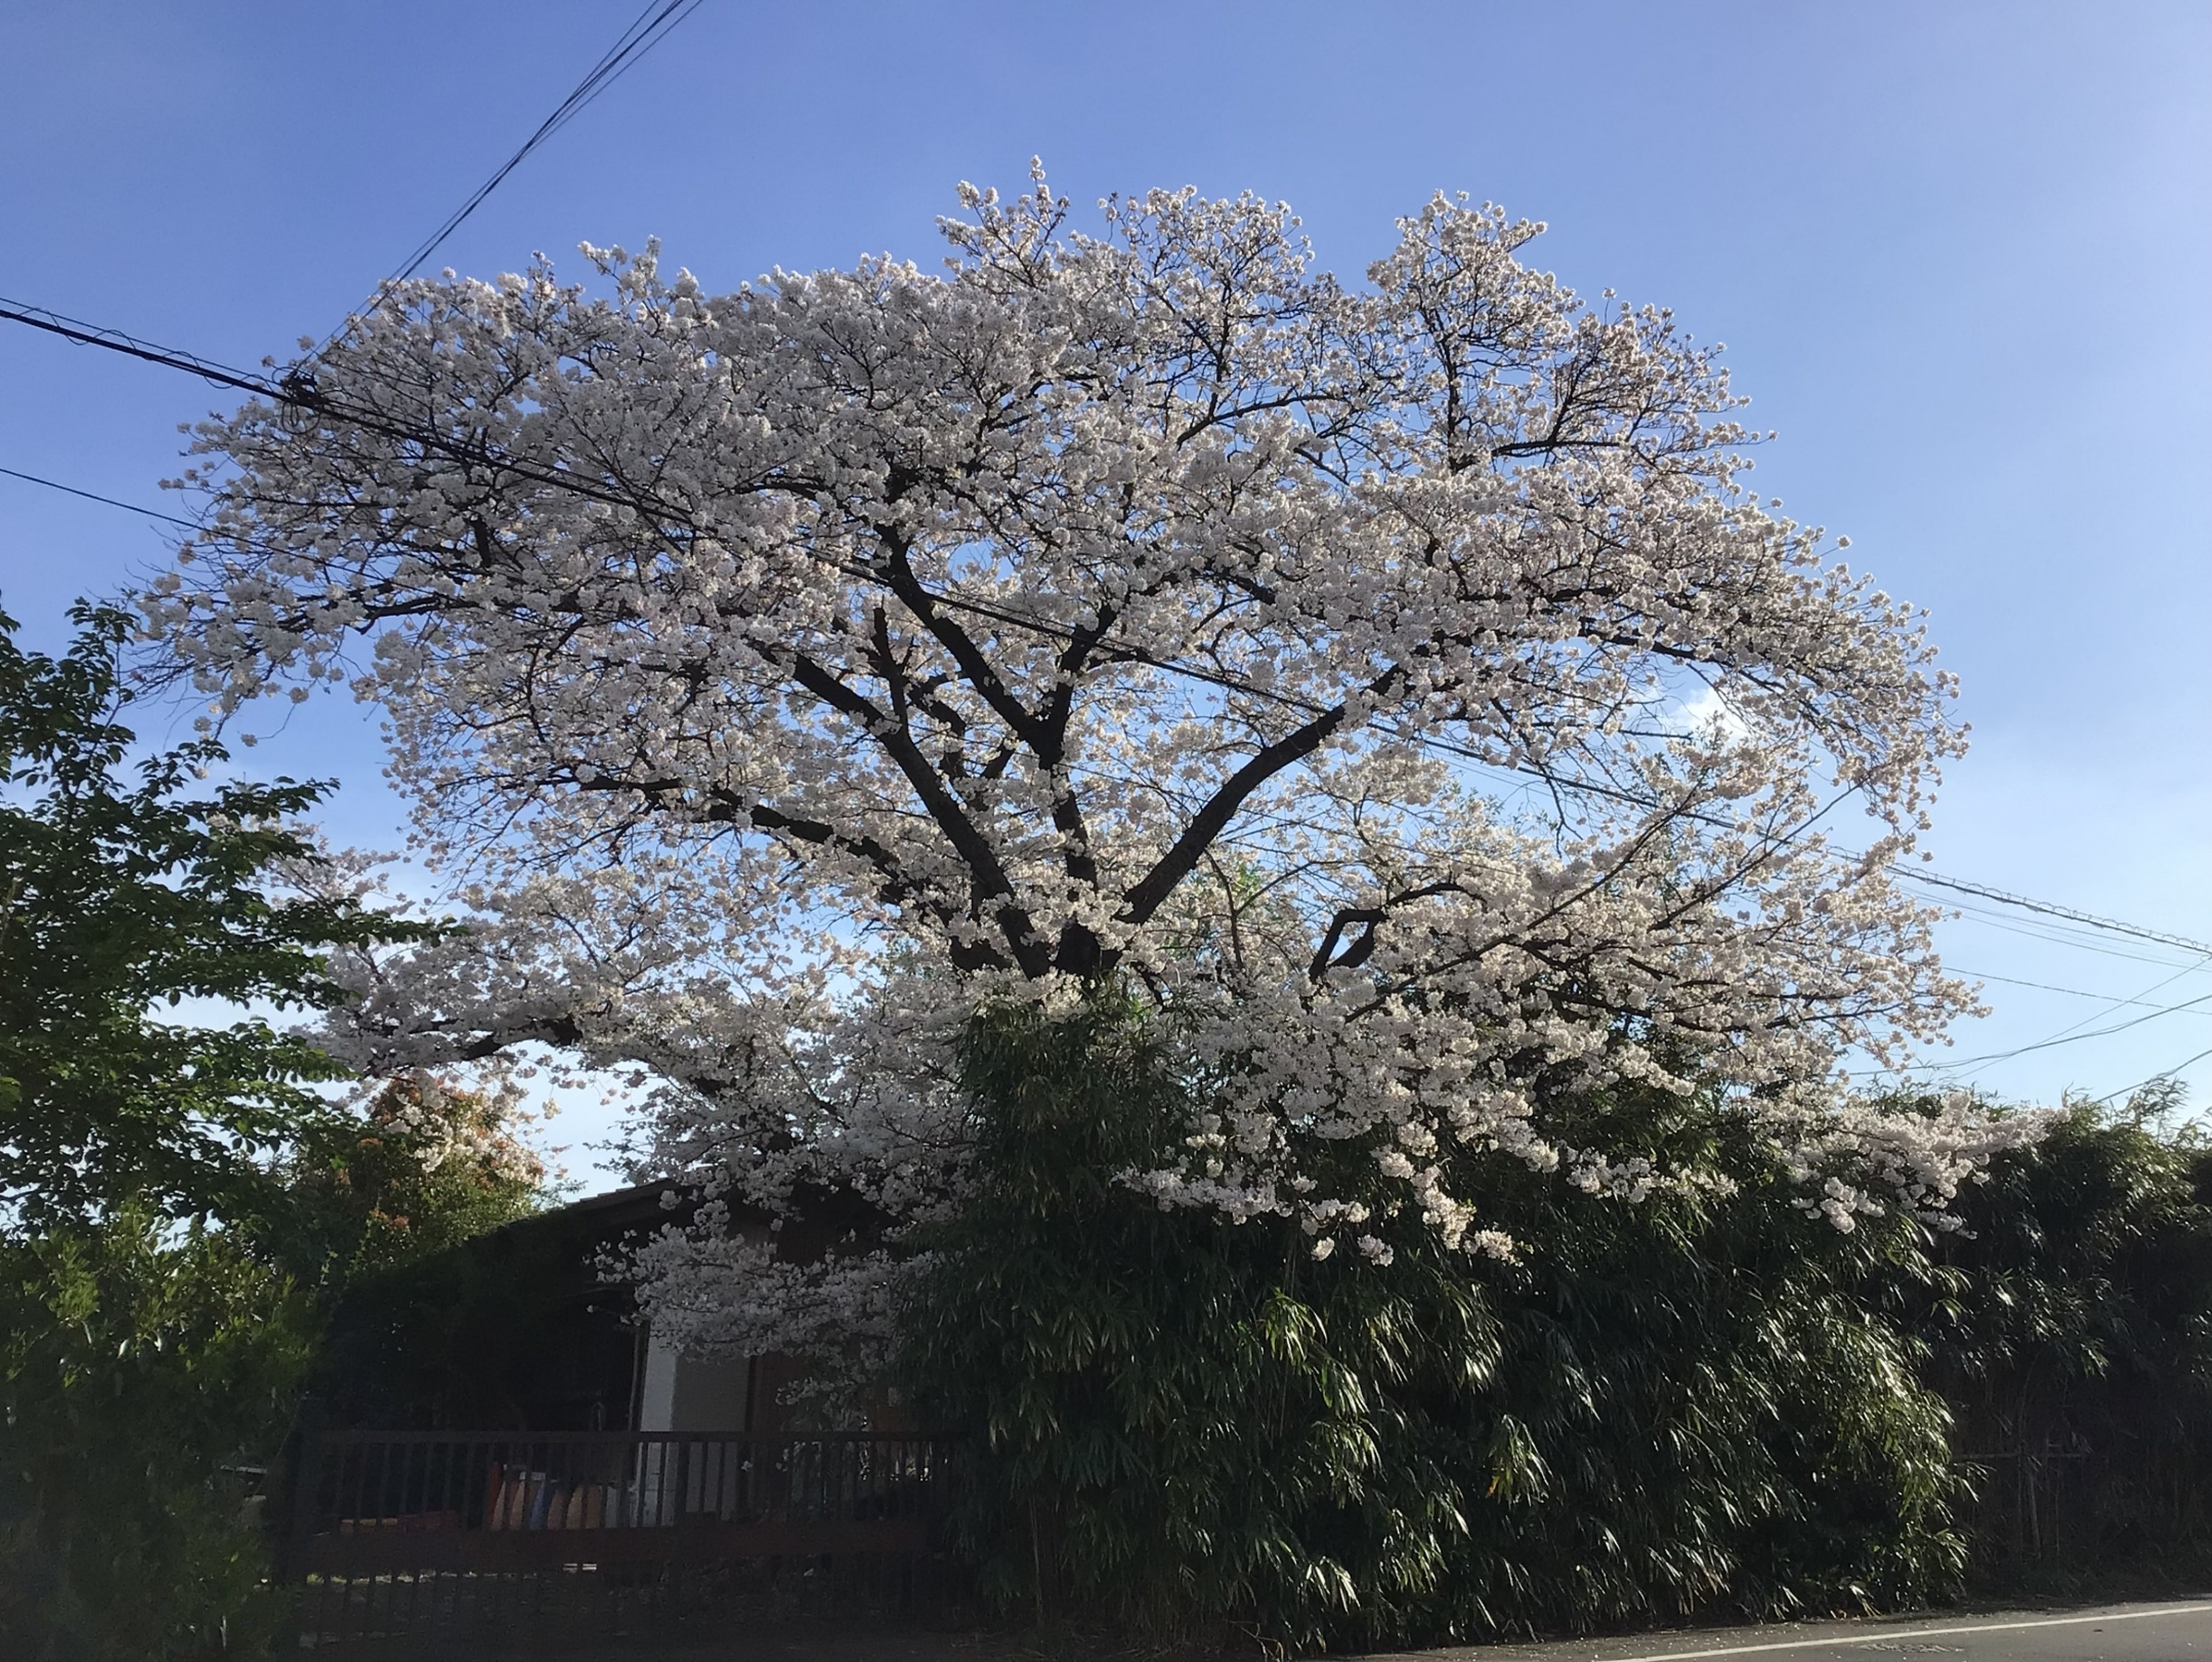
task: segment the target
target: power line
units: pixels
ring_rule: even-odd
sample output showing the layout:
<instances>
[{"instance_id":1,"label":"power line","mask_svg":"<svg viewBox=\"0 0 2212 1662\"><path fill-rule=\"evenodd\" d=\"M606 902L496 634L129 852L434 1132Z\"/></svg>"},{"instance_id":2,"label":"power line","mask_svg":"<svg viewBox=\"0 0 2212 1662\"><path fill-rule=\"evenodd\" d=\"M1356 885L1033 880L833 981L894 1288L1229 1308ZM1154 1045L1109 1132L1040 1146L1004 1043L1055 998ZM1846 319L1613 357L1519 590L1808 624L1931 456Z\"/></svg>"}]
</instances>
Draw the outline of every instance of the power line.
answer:
<instances>
[{"instance_id":1,"label":"power line","mask_svg":"<svg viewBox=\"0 0 2212 1662\"><path fill-rule=\"evenodd\" d=\"M468 465L480 466L643 514L656 513L681 520L687 516L668 505L633 492L616 491L564 469L544 469L503 456L482 444L463 443L423 428L408 426L376 410L337 399L316 387L311 376L276 379L244 371L44 308L0 297L0 320L18 322L78 344L113 351L319 416L328 415L400 442L418 444Z\"/></svg>"},{"instance_id":2,"label":"power line","mask_svg":"<svg viewBox=\"0 0 2212 1662\"><path fill-rule=\"evenodd\" d=\"M0 466L0 474L151 519L161 521L195 531L204 530L199 522L67 484L55 480L9 467Z\"/></svg>"},{"instance_id":3,"label":"power line","mask_svg":"<svg viewBox=\"0 0 2212 1662\"><path fill-rule=\"evenodd\" d=\"M13 320L79 344L111 350L318 415L328 415L402 442L416 443L458 460L647 516L688 521L687 511L647 495L608 488L563 467L543 468L510 458L481 443L465 444L324 393L307 378L278 380L247 372L45 308L0 297L0 320ZM1936 873L1923 867L1892 864L1897 876L2097 930L2188 951L2212 959L2212 944ZM1320 715L1324 708L1313 701L1231 677L1144 655L1139 661L1162 671ZM1638 794L1594 781L1564 778L1524 765L1510 767L1557 789L1607 799L1652 811L1667 807ZM1466 759L1492 770L1508 770L1492 758L1431 734L1411 734L1378 721L1384 734ZM1036 632L1056 634L1050 625L981 604L940 594L932 603ZM1716 816L1683 810L1685 817L1709 824L1727 825ZM673 0L683 10L670 28L702 0ZM115 501L112 505L156 517L173 518ZM54 487L96 500L106 500L58 484ZM660 16L672 10L665 0Z\"/></svg>"},{"instance_id":4,"label":"power line","mask_svg":"<svg viewBox=\"0 0 2212 1662\"><path fill-rule=\"evenodd\" d=\"M1924 884L1990 899L2008 906L2193 952L2203 956L2212 957L2212 945L2183 936L2136 926L2053 903L2039 901L1984 885L1947 876L1921 868L1896 867L1899 874Z\"/></svg>"},{"instance_id":5,"label":"power line","mask_svg":"<svg viewBox=\"0 0 2212 1662\"><path fill-rule=\"evenodd\" d=\"M377 287L364 309L374 309L392 289L412 276L440 246L458 229L527 157L586 108L686 19L703 0L653 0L529 137L483 183L436 228ZM308 355L308 362L320 356L356 320L354 314Z\"/></svg>"},{"instance_id":6,"label":"power line","mask_svg":"<svg viewBox=\"0 0 2212 1662\"><path fill-rule=\"evenodd\" d=\"M2175 1078L2185 1069L2208 1057L2212 1057L2212 1047L2208 1047L2180 1062L2127 1087L2095 1099L2095 1103L2100 1105L2121 1097L2130 1096L2145 1087L2163 1080Z\"/></svg>"},{"instance_id":7,"label":"power line","mask_svg":"<svg viewBox=\"0 0 2212 1662\"><path fill-rule=\"evenodd\" d=\"M2152 1008L2142 995L2122 997L2055 984L2027 980L1989 971L1974 970L1954 965L1948 966L1949 972L1973 981L1998 983L2007 985L2092 1000L2115 1008L2131 1007ZM2187 973L2203 966L2192 965L2181 973Z\"/></svg>"},{"instance_id":8,"label":"power line","mask_svg":"<svg viewBox=\"0 0 2212 1662\"><path fill-rule=\"evenodd\" d=\"M272 380L177 350L159 346L118 330L91 323L51 310L0 296L0 320L17 322L84 345L92 345L197 376L215 385L291 403L306 404L303 396L287 396Z\"/></svg>"},{"instance_id":9,"label":"power line","mask_svg":"<svg viewBox=\"0 0 2212 1662\"><path fill-rule=\"evenodd\" d=\"M2045 943L2126 961L2186 971L2198 968L2205 960L2197 959L2178 966L2172 959L2101 942L2092 929L2084 928L2055 932L2044 927L2039 918L2013 919L1993 909L1953 902L1950 908L1960 919L1984 927Z\"/></svg>"},{"instance_id":10,"label":"power line","mask_svg":"<svg viewBox=\"0 0 2212 1662\"><path fill-rule=\"evenodd\" d=\"M2111 1036L2167 1015L2193 1009L2212 1001L2211 992L2178 1004L2160 1007L2112 1026L2087 1032L2063 1031L2058 1035L2005 1050L1948 1062L1932 1062L1917 1064L1915 1070L1950 1072L1963 1068L2002 1061L2063 1045Z\"/></svg>"},{"instance_id":11,"label":"power line","mask_svg":"<svg viewBox=\"0 0 2212 1662\"><path fill-rule=\"evenodd\" d=\"M529 137L379 286L382 290L406 279L462 224L532 153L594 100L687 18L702 0L662 0L658 7L649 4Z\"/></svg>"},{"instance_id":12,"label":"power line","mask_svg":"<svg viewBox=\"0 0 2212 1662\"><path fill-rule=\"evenodd\" d=\"M2113 1000L2109 1001L2106 1011L2086 1015L2047 1037L2045 1040L2026 1048L2031 1050L2039 1050L2061 1042L2071 1042L2073 1037L2100 1014L2109 1014L2124 1003L2140 1003L2154 993L2205 966L2207 960L2201 960L2197 964L2179 969L2143 989L2131 1000ZM2096 1035L2080 1035L2086 1038Z\"/></svg>"}]
</instances>

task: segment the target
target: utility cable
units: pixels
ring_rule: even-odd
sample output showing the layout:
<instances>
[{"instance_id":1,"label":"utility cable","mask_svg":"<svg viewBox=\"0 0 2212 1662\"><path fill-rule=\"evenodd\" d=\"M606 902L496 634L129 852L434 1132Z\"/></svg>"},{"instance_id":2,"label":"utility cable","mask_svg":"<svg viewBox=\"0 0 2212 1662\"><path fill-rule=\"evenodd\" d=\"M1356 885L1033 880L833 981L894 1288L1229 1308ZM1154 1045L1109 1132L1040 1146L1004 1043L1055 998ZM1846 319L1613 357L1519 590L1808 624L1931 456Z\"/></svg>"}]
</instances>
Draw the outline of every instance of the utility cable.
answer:
<instances>
[{"instance_id":1,"label":"utility cable","mask_svg":"<svg viewBox=\"0 0 2212 1662\"><path fill-rule=\"evenodd\" d=\"M2142 995L2122 997L2051 983L2033 981L1954 965L1948 967L1948 972L1966 979L1979 982L1993 982L2028 989L2039 990L2094 1001L2113 1008L2165 1008L2150 1006ZM2203 966L2192 965L2181 973L2186 973Z\"/></svg>"},{"instance_id":2,"label":"utility cable","mask_svg":"<svg viewBox=\"0 0 2212 1662\"><path fill-rule=\"evenodd\" d=\"M2050 1035L2045 1039L2012 1054L2024 1054L2028 1050L2039 1050L2062 1043L2072 1043L2075 1037L2087 1038L2101 1036L2098 1034L2082 1034L2078 1031L2102 1014L2106 1014L2125 1004L2140 1004L2151 995L2204 966L2204 959L2197 964L2176 971L2128 1000L2110 1000L2106 1011L2090 1014ZM2169 1011L2154 1011L2154 1015ZM2007 1059L1994 1056L1990 1061ZM2181 1009L2188 1006L2169 1007ZM2193 1004L2203 1001L2191 1001ZM1980 1071L1978 1064L1974 1071Z\"/></svg>"},{"instance_id":3,"label":"utility cable","mask_svg":"<svg viewBox=\"0 0 2212 1662\"><path fill-rule=\"evenodd\" d=\"M703 0L653 0L523 143L481 185L407 256L378 286L362 310L374 310L393 288L408 279L483 204L524 161L606 90L695 11ZM304 364L319 358L359 319L356 312L308 354Z\"/></svg>"},{"instance_id":4,"label":"utility cable","mask_svg":"<svg viewBox=\"0 0 2212 1662\"><path fill-rule=\"evenodd\" d=\"M55 311L0 296L0 320L14 321L68 339L76 344L94 346L198 376L217 386L289 402L305 402L305 399L286 399L275 380L177 350L159 346L119 330L90 323Z\"/></svg>"},{"instance_id":5,"label":"utility cable","mask_svg":"<svg viewBox=\"0 0 2212 1662\"><path fill-rule=\"evenodd\" d=\"M2094 931L2083 929L2055 934L2043 927L2039 918L2026 917L2015 920L1993 909L1949 902L1949 910L1961 921L2037 941L2117 959L2186 971L2197 967L2203 960L2195 959L2177 966L2172 958L2130 950L2100 941Z\"/></svg>"},{"instance_id":6,"label":"utility cable","mask_svg":"<svg viewBox=\"0 0 2212 1662\"><path fill-rule=\"evenodd\" d=\"M2212 1047L2208 1047L2180 1062L2127 1087L2094 1099L2094 1104L2100 1106L2118 1098L2130 1097L2146 1087L2161 1081L2176 1078L2181 1072L2198 1062L2212 1056Z\"/></svg>"},{"instance_id":7,"label":"utility cable","mask_svg":"<svg viewBox=\"0 0 2212 1662\"><path fill-rule=\"evenodd\" d=\"M67 484L55 480L9 467L0 466L0 474L151 519L161 521L197 532L204 529L198 522L167 513Z\"/></svg>"},{"instance_id":8,"label":"utility cable","mask_svg":"<svg viewBox=\"0 0 2212 1662\"><path fill-rule=\"evenodd\" d=\"M2187 937L2124 923L2069 907L2037 900L1987 886L1938 874L1923 868L1900 867L1898 874L1926 885L1986 898L2018 910L2044 915L2180 948L2212 958L2212 946Z\"/></svg>"},{"instance_id":9,"label":"utility cable","mask_svg":"<svg viewBox=\"0 0 2212 1662\"><path fill-rule=\"evenodd\" d=\"M78 344L111 350L314 415L327 415L399 442L417 444L470 466L482 466L645 515L659 514L680 520L687 516L666 503L607 488L566 470L542 468L504 456L484 445L463 443L423 428L408 426L374 409L339 399L318 389L310 375L276 379L238 369L51 311L0 297L0 320L18 322Z\"/></svg>"},{"instance_id":10,"label":"utility cable","mask_svg":"<svg viewBox=\"0 0 2212 1662\"><path fill-rule=\"evenodd\" d=\"M1949 1072L1963 1068L2006 1060L2052 1048L2112 1035L2165 1016L2194 1009L2212 1001L2212 992L2180 1003L2155 1008L2112 1026L2087 1032L2071 1032L2005 1050L1948 1062L1931 1062L1915 1064L1913 1070Z\"/></svg>"}]
</instances>

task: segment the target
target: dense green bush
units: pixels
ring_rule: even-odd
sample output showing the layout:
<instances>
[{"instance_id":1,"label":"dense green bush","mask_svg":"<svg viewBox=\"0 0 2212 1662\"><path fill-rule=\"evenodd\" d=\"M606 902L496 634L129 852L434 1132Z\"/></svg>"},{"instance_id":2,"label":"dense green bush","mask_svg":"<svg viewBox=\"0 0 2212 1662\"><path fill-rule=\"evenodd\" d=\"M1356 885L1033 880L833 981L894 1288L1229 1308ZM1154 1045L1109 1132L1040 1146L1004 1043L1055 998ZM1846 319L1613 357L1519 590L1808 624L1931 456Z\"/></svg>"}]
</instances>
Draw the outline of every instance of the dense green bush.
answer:
<instances>
[{"instance_id":1,"label":"dense green bush","mask_svg":"<svg viewBox=\"0 0 2212 1662\"><path fill-rule=\"evenodd\" d=\"M64 1225L34 1239L0 1243L0 1652L13 1659L129 1662L258 1653L278 1610L269 1586L260 1520L248 1495L259 1486L237 1463L279 1444L313 1329L309 1311L289 1283L218 1233L169 1227L145 1211L125 1210L97 1225Z\"/></svg>"},{"instance_id":2,"label":"dense green bush","mask_svg":"<svg viewBox=\"0 0 2212 1662\"><path fill-rule=\"evenodd\" d=\"M451 1144L437 1126L448 1115L481 1133L485 1105L454 1096L429 1121L394 1112L410 1100L404 1090L365 1120L321 1128L312 1146L310 1193L290 1210L272 1201L258 1216L285 1219L280 1254L255 1231L179 1223L128 1204L103 1219L0 1238L0 1657L99 1662L260 1654L276 1633L284 1596L270 1581L267 1502L284 1493L278 1464L301 1387L331 1387L334 1370L364 1358L331 1353L327 1325L331 1304L353 1286L374 1286L539 1204L544 1184L503 1148L483 1156L479 1137L425 1169L423 1140ZM452 1306L462 1287L452 1270L407 1283L424 1306ZM274 1260L314 1245L301 1280Z\"/></svg>"},{"instance_id":3,"label":"dense green bush","mask_svg":"<svg viewBox=\"0 0 2212 1662\"><path fill-rule=\"evenodd\" d=\"M2074 1105L2037 1147L2005 1156L1959 1206L1967 1230L1936 1244L1941 1277L1915 1319L1929 1346L1928 1374L1955 1406L1959 1451L1978 1471L1973 1514L1976 1574L1990 1583L2061 1587L2114 1574L2196 1577L2212 1566L2212 1149L2195 1129L2161 1127L2179 1095L2154 1091L2119 1111Z\"/></svg>"},{"instance_id":4,"label":"dense green bush","mask_svg":"<svg viewBox=\"0 0 2212 1662\"><path fill-rule=\"evenodd\" d=\"M1004 1601L1166 1631L1233 1623L1294 1644L1406 1642L1723 1611L1759 1614L1912 1601L1948 1592L1960 1568L1942 1403L1915 1379L1910 1342L1861 1293L1907 1282L1916 1245L1909 1226L1843 1235L1802 1214L1774 1163L1717 1104L1633 1093L1586 1105L1619 1148L1632 1131L1654 1155L1695 1152L1737 1178L1736 1191L1668 1195L1633 1206L1586 1196L1501 1160L1484 1215L1525 1244L1514 1266L1443 1253L1413 1220L1393 1223L1389 1267L1315 1261L1294 1228L1160 1210L1114 1176L1157 1161L1186 1128L1187 1105L1146 1030L1104 1004L1067 1021L1001 1014L976 1029L965 1061L980 1141L981 1194L959 1221L935 1233L902 1362L924 1409L977 1442L961 1520L991 1590Z\"/></svg>"}]
</instances>

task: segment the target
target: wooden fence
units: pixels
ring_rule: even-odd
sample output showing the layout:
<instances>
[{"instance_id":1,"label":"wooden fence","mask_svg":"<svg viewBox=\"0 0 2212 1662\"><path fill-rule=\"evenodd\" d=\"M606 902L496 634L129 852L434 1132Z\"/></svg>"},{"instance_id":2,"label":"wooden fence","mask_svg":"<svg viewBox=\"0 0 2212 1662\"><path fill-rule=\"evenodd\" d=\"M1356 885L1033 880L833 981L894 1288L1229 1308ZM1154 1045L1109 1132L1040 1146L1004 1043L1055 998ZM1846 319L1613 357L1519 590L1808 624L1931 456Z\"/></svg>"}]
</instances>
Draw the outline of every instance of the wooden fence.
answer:
<instances>
[{"instance_id":1,"label":"wooden fence","mask_svg":"<svg viewBox=\"0 0 2212 1662\"><path fill-rule=\"evenodd\" d=\"M931 1560L945 1499L945 1448L936 1440L851 1433L789 1434L600 1432L531 1434L337 1431L304 1435L295 1470L283 1573L299 1589L303 1644L446 1633L477 1641L557 1633L579 1638L669 1628L691 1606L788 1606L802 1594L848 1610L858 1602L911 1602L916 1562Z\"/></svg>"}]
</instances>

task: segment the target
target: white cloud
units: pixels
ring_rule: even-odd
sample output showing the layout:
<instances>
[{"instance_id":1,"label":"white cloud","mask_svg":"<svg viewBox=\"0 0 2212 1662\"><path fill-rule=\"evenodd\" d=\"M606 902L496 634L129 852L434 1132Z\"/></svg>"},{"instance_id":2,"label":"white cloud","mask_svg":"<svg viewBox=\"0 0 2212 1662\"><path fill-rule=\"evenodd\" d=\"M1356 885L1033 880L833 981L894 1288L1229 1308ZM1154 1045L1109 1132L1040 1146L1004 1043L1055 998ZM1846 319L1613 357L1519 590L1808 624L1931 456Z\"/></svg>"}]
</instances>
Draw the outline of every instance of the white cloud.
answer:
<instances>
[{"instance_id":1,"label":"white cloud","mask_svg":"<svg viewBox=\"0 0 2212 1662\"><path fill-rule=\"evenodd\" d=\"M1705 686L1695 697L1680 704L1666 719L1667 726L1686 734L1704 733L1717 727L1721 738L1729 741L1741 740L1749 735L1749 726L1716 688Z\"/></svg>"}]
</instances>

